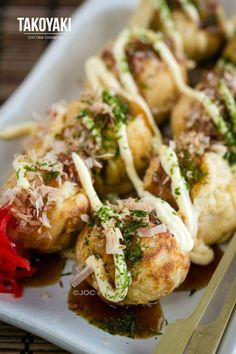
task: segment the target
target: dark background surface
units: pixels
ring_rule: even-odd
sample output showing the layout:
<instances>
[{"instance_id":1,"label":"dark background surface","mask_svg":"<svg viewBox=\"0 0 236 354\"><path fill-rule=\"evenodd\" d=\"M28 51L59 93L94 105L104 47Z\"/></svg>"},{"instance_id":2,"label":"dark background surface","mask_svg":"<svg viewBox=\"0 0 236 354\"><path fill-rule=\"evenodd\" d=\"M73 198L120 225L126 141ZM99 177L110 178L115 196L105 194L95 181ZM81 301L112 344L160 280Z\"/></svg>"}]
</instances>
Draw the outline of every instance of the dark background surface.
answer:
<instances>
[{"instance_id":1,"label":"dark background surface","mask_svg":"<svg viewBox=\"0 0 236 354\"><path fill-rule=\"evenodd\" d=\"M37 40L29 42L25 36L18 32L18 23L16 19L18 16L41 17L65 17L70 16L73 12L84 0L0 0L0 105L10 96L30 71L44 50L50 42L50 40ZM45 353L50 354L54 353L61 354L66 352L47 342L22 330L18 329L6 324L0 322L0 353L11 354L19 353L22 354L41 354Z\"/></svg>"},{"instance_id":2,"label":"dark background surface","mask_svg":"<svg viewBox=\"0 0 236 354\"><path fill-rule=\"evenodd\" d=\"M0 0L0 104L2 104L18 86L29 72L46 47L51 41L49 40L33 40L29 42L26 37L20 32L18 32L18 22L15 18L22 16L27 17L65 17L70 16L75 9L84 1L82 0Z\"/></svg>"}]
</instances>

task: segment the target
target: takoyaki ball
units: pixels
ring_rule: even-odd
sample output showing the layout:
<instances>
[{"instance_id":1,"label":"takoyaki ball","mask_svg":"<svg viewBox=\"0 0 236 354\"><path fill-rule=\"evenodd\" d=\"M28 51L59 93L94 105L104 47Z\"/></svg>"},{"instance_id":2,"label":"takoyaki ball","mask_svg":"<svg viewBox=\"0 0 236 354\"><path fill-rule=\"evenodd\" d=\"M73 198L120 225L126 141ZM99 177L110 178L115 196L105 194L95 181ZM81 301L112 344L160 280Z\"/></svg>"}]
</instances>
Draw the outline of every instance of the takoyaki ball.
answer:
<instances>
[{"instance_id":1,"label":"takoyaki ball","mask_svg":"<svg viewBox=\"0 0 236 354\"><path fill-rule=\"evenodd\" d=\"M181 132L193 130L196 132L203 132L213 140L224 140L224 137L221 137L212 117L210 115L202 102L192 96L182 95L172 112L171 119L171 128L172 126L174 136L178 138ZM214 70L210 72L208 72L204 79L196 86L196 90L204 93L218 108L221 115L228 124L231 124L230 111L226 103L228 99L222 91L222 83L224 86L223 90L227 89L235 100L236 96L236 84L235 86L236 72L233 65L228 65L223 61L219 61Z\"/></svg>"},{"instance_id":2,"label":"takoyaki ball","mask_svg":"<svg viewBox=\"0 0 236 354\"><path fill-rule=\"evenodd\" d=\"M135 166L138 172L142 174L147 166L151 155L152 155L152 134L143 116L139 115L133 120L127 124L127 133L129 145L133 156ZM122 159L119 155L115 157L106 161L104 171L104 175L97 174L95 177L95 184L97 184L97 187L101 194L106 194L114 192L115 189L117 194L124 194L132 190L132 186L127 176L124 164Z\"/></svg>"},{"instance_id":3,"label":"takoyaki ball","mask_svg":"<svg viewBox=\"0 0 236 354\"><path fill-rule=\"evenodd\" d=\"M179 93L174 81L173 77L166 63L154 52L150 46L141 42L137 42L127 47L127 53L130 69L134 77L140 92L147 102L150 107L157 122L158 123L168 116L177 100L179 96ZM187 79L185 62L182 58L179 62L184 79Z\"/></svg>"},{"instance_id":4,"label":"takoyaki ball","mask_svg":"<svg viewBox=\"0 0 236 354\"><path fill-rule=\"evenodd\" d=\"M68 247L75 241L76 234L81 228L83 223L81 216L89 212L89 202L81 187L80 183L76 179L76 172L71 178L72 163L69 159L62 156L58 159L55 154L51 152L41 158L37 158L35 152L32 151L25 155L18 156L14 162L15 173L11 175L4 187L4 191L1 198L1 207L5 206L9 208L10 214L15 218L15 226L9 230L9 234L12 239L18 243L22 244L25 249L32 249L38 252L49 253L60 251Z\"/></svg>"},{"instance_id":5,"label":"takoyaki ball","mask_svg":"<svg viewBox=\"0 0 236 354\"><path fill-rule=\"evenodd\" d=\"M186 186L191 196L192 189L195 185L202 181L206 174L206 172L202 165L203 157L209 146L202 135L200 135L189 133L181 136L181 140L174 142L175 147L174 149L178 160L178 164L182 176L185 180ZM178 197L172 190L172 179L165 171L160 162L160 157L155 155L151 160L144 177L144 186L146 190L158 197L165 200L177 211L178 209L177 201Z\"/></svg>"},{"instance_id":6,"label":"takoyaki ball","mask_svg":"<svg viewBox=\"0 0 236 354\"><path fill-rule=\"evenodd\" d=\"M64 145L64 151L73 152L79 152L81 156L91 171L95 182L95 187L100 195L114 192L124 194L131 190L132 186L127 177L124 164L119 152L118 139L119 135L118 128L121 121L125 123L127 128L127 132L128 142L132 152L135 166L138 172L142 174L148 164L152 151L152 138L153 134L145 115L143 111L133 102L129 102L125 99L105 90L101 95L94 93L87 93L81 97L81 99L72 103L67 110L64 121L64 128L61 133L57 138L56 142Z\"/></svg>"},{"instance_id":7,"label":"takoyaki ball","mask_svg":"<svg viewBox=\"0 0 236 354\"><path fill-rule=\"evenodd\" d=\"M194 60L199 61L206 59L211 57L219 51L223 43L224 39L224 34L221 28L217 22L208 25L208 19L210 19L210 14L205 20L201 20L199 24L189 19L188 15L181 11L173 11L173 18L176 25L176 28L180 35L183 41L184 50L187 57Z\"/></svg>"},{"instance_id":8,"label":"takoyaki ball","mask_svg":"<svg viewBox=\"0 0 236 354\"><path fill-rule=\"evenodd\" d=\"M197 61L202 61L215 55L223 45L225 38L224 24L225 20L222 8L218 5L216 0L198 0L191 3L194 13L190 10L192 13L188 12L186 4L186 11L184 8L178 1L167 0L166 2L170 9L170 19L173 23L174 27L172 31L179 35L182 41L185 53L188 58ZM164 24L160 19L159 11L156 11L156 14L153 19L152 24L153 29L159 30L165 32L166 20ZM167 34L171 36L171 32Z\"/></svg>"},{"instance_id":9,"label":"takoyaki ball","mask_svg":"<svg viewBox=\"0 0 236 354\"><path fill-rule=\"evenodd\" d=\"M177 143L177 148L182 146L178 153L183 174L188 184L192 201L198 215L198 221L199 227L197 237L206 244L213 244L217 242L221 242L228 237L231 236L233 231L236 227L236 216L235 209L236 197L235 190L236 182L230 165L226 158L227 155L231 156L229 151L222 141L217 131L213 134L215 127L207 124L207 120L201 125L205 127L206 135L202 132L189 131L185 134L181 134Z\"/></svg>"},{"instance_id":10,"label":"takoyaki ball","mask_svg":"<svg viewBox=\"0 0 236 354\"><path fill-rule=\"evenodd\" d=\"M109 222L113 224L117 223L122 234L122 242L126 262L128 269L131 273L132 281L129 287L128 292L123 301L118 303L120 305L125 305L148 304L170 293L183 282L189 269L189 255L180 250L174 237L168 231L158 218L157 213L149 203L129 198L131 199L118 201L116 205L108 205L115 212ZM104 234L104 229L98 216L94 216L93 226L89 226L85 227L79 236L76 247L77 262L82 265L91 254L101 258L106 267L107 274L111 283L114 284L114 268L113 255L107 254L106 241ZM99 292L98 284L93 274L87 278L88 283L95 288Z\"/></svg>"},{"instance_id":11,"label":"takoyaki ball","mask_svg":"<svg viewBox=\"0 0 236 354\"><path fill-rule=\"evenodd\" d=\"M203 133L207 136L214 137L219 135L215 126L212 119L208 113L202 102L201 102L194 97L183 94L175 106L171 114L171 127L174 135L177 140L182 132L187 132L194 131L198 133ZM207 96L210 92L210 98L216 102L216 96L218 92L216 88L216 82L219 83L219 79L213 72L209 72L207 76L201 83L196 86L196 90L204 92ZM211 97L213 93L214 97Z\"/></svg>"},{"instance_id":12,"label":"takoyaki ball","mask_svg":"<svg viewBox=\"0 0 236 354\"><path fill-rule=\"evenodd\" d=\"M236 181L229 165L224 156L225 147L219 144L215 144L214 148L219 151L213 152L209 144L204 136L190 133L185 135L185 147L182 143L182 150L176 150L181 171L186 181L194 207L198 216L198 229L197 238L201 240L206 244L213 244L217 242L221 242L231 236L236 227ZM159 157L156 157L152 159L144 179L145 189L157 196L166 200L178 211L175 199L172 194L171 189L171 181L160 165ZM182 134L181 139L184 139Z\"/></svg>"},{"instance_id":13,"label":"takoyaki ball","mask_svg":"<svg viewBox=\"0 0 236 354\"><path fill-rule=\"evenodd\" d=\"M156 235L153 240L146 238L143 240L141 244L144 249L143 257L141 263L133 269L134 273L133 280L124 303L129 305L134 304L147 304L163 297L173 292L183 282L187 275L190 263L189 255L181 251L172 235L167 232L167 233Z\"/></svg>"},{"instance_id":14,"label":"takoyaki ball","mask_svg":"<svg viewBox=\"0 0 236 354\"><path fill-rule=\"evenodd\" d=\"M183 95L175 106L172 112L171 117L171 127L173 134L177 140L180 138L182 133L186 136L188 132L189 134L193 133L202 134L216 141L220 140L219 132L213 122L212 118L210 117L202 103L198 101L194 98L186 95Z\"/></svg>"},{"instance_id":15,"label":"takoyaki ball","mask_svg":"<svg viewBox=\"0 0 236 354\"><path fill-rule=\"evenodd\" d=\"M205 177L197 184L193 187L191 193L194 205L199 215L199 226L198 237L203 240L207 244L212 244L224 241L231 236L236 227L236 182L228 162L221 156L212 152L205 154L203 159L202 168L205 172Z\"/></svg>"},{"instance_id":16,"label":"takoyaki ball","mask_svg":"<svg viewBox=\"0 0 236 354\"><path fill-rule=\"evenodd\" d=\"M156 52L155 53L151 46L139 40L140 41L135 41L126 46L126 53L130 70L133 76L140 94L144 97L151 109L157 123L160 122L168 116L177 100L179 97L179 93L174 81L172 74L167 65ZM115 63L113 58L112 60L112 49L108 46L101 54L109 69L113 71L116 75ZM176 59L179 63L184 79L187 80L186 67L186 61L183 59Z\"/></svg>"}]
</instances>

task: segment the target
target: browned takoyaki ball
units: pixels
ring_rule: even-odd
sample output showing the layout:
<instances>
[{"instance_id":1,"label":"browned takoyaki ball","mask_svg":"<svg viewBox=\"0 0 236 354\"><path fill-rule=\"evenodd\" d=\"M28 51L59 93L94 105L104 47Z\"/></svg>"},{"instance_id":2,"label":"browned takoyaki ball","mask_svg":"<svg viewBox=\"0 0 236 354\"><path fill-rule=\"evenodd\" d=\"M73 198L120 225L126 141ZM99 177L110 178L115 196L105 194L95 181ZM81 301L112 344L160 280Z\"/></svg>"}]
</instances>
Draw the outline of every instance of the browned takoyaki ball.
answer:
<instances>
[{"instance_id":1,"label":"browned takoyaki ball","mask_svg":"<svg viewBox=\"0 0 236 354\"><path fill-rule=\"evenodd\" d=\"M133 76L139 92L147 102L158 124L160 122L167 117L179 97L179 92L175 84L172 74L164 60L153 50L152 46L139 40L137 40L127 44L126 53L130 71ZM105 62L109 70L111 70L116 76L119 81L120 79L116 69L116 63L112 51L112 45L108 45L101 53L101 56ZM177 62L179 63L184 80L187 80L186 61L182 58L176 58Z\"/></svg>"},{"instance_id":2,"label":"browned takoyaki ball","mask_svg":"<svg viewBox=\"0 0 236 354\"><path fill-rule=\"evenodd\" d=\"M15 220L15 226L10 229L8 233L11 239L20 244L26 249L32 249L38 252L49 253L60 251L68 247L74 242L76 234L81 228L83 223L81 216L89 212L89 202L79 182L76 178L71 178L69 172L69 164L66 166L59 162L53 152L49 153L42 158L37 158L34 152L29 152L28 155L22 155L16 158L14 162L15 171L6 182L2 196L1 205L8 207Z\"/></svg>"},{"instance_id":3,"label":"browned takoyaki ball","mask_svg":"<svg viewBox=\"0 0 236 354\"><path fill-rule=\"evenodd\" d=\"M124 251L128 269L131 273L132 281L130 285L126 296L120 305L135 304L148 304L172 292L186 277L189 267L189 255L180 250L174 237L164 228L152 207L142 200L128 199L129 200L118 201L117 205L108 206L118 214L109 220L119 220L119 226L123 237L122 244L125 246ZM76 254L78 263L83 264L90 255L95 255L103 260L111 284L114 284L114 263L112 254L106 254L106 239L104 235L104 230L98 217L94 218L93 226L86 226L79 235L76 247ZM92 274L87 280L89 284L99 291L97 282L95 277ZM160 231L154 232L150 237L150 229L156 225L160 226Z\"/></svg>"},{"instance_id":4,"label":"browned takoyaki ball","mask_svg":"<svg viewBox=\"0 0 236 354\"><path fill-rule=\"evenodd\" d=\"M168 19L172 22L173 26L172 32L166 29L167 28L166 24L167 20L163 21L160 16L160 12L157 7L151 22L151 28L166 33L169 37L174 33L179 36L183 45L183 49L187 57L196 61L202 61L215 55L219 51L223 44L226 36L226 21L223 10L217 0L197 0L190 3L196 16L190 14L179 1L166 0L162 6L168 6L169 10L169 14Z\"/></svg>"}]
</instances>

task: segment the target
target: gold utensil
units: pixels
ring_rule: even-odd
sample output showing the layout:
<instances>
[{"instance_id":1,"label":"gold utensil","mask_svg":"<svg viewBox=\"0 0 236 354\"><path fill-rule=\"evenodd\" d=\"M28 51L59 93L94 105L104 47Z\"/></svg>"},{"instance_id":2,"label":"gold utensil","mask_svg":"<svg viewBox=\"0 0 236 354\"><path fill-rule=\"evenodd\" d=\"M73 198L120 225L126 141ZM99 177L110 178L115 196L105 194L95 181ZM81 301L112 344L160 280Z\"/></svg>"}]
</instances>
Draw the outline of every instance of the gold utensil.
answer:
<instances>
[{"instance_id":1,"label":"gold utensil","mask_svg":"<svg viewBox=\"0 0 236 354\"><path fill-rule=\"evenodd\" d=\"M226 251L210 281L201 299L192 315L186 319L180 320L177 321L168 325L165 333L162 337L154 350L154 354L182 354L184 351L195 329L199 324L207 310L218 288L224 280L224 276L227 276L229 270L235 279L235 270L233 262L236 252L236 234L234 234L228 246ZM196 342L199 343L199 334L203 330L203 335L210 335L207 338L207 347L211 340L212 341L211 348L217 347L221 338L235 303L235 281L234 281L225 306L219 318L213 323L197 330L193 337L193 342L189 344L189 348L187 350L187 354L193 353L196 354ZM210 352L207 348L207 354L214 353L214 351ZM216 335L220 336L216 344ZM209 334L213 327L214 334ZM225 321L225 324L221 323L221 319ZM201 354L205 353L202 350Z\"/></svg>"},{"instance_id":2,"label":"gold utensil","mask_svg":"<svg viewBox=\"0 0 236 354\"><path fill-rule=\"evenodd\" d=\"M224 306L220 314L216 320L211 323L207 325L198 326L194 332L192 337L186 349L186 354L215 354L219 345L225 330L234 308L236 301L236 278L232 285Z\"/></svg>"}]
</instances>

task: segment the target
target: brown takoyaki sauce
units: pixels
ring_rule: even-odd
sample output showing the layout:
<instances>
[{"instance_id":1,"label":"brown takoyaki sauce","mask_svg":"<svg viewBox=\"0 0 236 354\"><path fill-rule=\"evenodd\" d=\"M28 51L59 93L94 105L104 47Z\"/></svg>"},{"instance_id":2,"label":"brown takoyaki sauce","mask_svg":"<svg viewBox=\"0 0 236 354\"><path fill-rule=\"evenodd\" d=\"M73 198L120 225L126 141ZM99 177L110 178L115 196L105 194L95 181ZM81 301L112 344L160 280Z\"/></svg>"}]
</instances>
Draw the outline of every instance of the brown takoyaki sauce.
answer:
<instances>
[{"instance_id":1,"label":"brown takoyaki sauce","mask_svg":"<svg viewBox=\"0 0 236 354\"><path fill-rule=\"evenodd\" d=\"M34 256L31 261L32 268L36 268L36 270L32 277L24 280L24 287L41 287L50 285L55 284L59 282L65 265L65 261L60 255L55 253L56 254L46 254L38 256Z\"/></svg>"},{"instance_id":2,"label":"brown takoyaki sauce","mask_svg":"<svg viewBox=\"0 0 236 354\"><path fill-rule=\"evenodd\" d=\"M208 285L209 282L219 263L223 255L223 252L220 247L216 245L213 248L215 255L214 259L210 264L205 266L197 265L192 263L188 274L185 280L180 286L177 290L178 291L192 291L203 288Z\"/></svg>"},{"instance_id":3,"label":"brown takoyaki sauce","mask_svg":"<svg viewBox=\"0 0 236 354\"><path fill-rule=\"evenodd\" d=\"M71 289L69 294L68 301L69 309L73 311L87 320L92 324L114 335L122 335L134 338L146 338L160 334L161 329L164 321L163 313L161 308L159 302L149 306L136 305L132 306L116 306L110 305L102 300L97 294L95 290L85 282L83 282L75 289Z\"/></svg>"},{"instance_id":4,"label":"brown takoyaki sauce","mask_svg":"<svg viewBox=\"0 0 236 354\"><path fill-rule=\"evenodd\" d=\"M136 305L130 306L117 306L111 305L105 302L99 297L94 289L84 281L75 289L70 290L68 298L68 308L87 320L92 324L114 335L122 335L134 338L146 338L160 334L164 321L164 317L159 301L149 306ZM214 246L215 258L209 265L203 266L191 264L190 270L184 282L176 291L191 291L191 295L196 290L207 286L222 257L223 253L219 246Z\"/></svg>"},{"instance_id":5,"label":"brown takoyaki sauce","mask_svg":"<svg viewBox=\"0 0 236 354\"><path fill-rule=\"evenodd\" d=\"M75 289L71 289L69 293L68 302L69 309L73 311L87 320L92 324L112 334L122 335L134 338L146 338L160 334L164 320L164 316L159 302L148 306L116 306L110 305L102 300L97 294L95 290L85 282L84 282ZM59 282L66 261L58 254L46 254L39 256L35 256L32 260L32 266L37 268L32 278L24 280L24 287L41 287L54 284ZM221 259L223 252L219 246L214 246L215 257L212 263L206 266L192 264L189 272L184 282L176 291L193 291L205 287L208 283Z\"/></svg>"}]
</instances>

